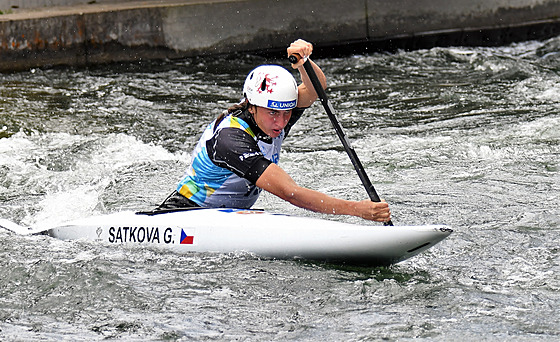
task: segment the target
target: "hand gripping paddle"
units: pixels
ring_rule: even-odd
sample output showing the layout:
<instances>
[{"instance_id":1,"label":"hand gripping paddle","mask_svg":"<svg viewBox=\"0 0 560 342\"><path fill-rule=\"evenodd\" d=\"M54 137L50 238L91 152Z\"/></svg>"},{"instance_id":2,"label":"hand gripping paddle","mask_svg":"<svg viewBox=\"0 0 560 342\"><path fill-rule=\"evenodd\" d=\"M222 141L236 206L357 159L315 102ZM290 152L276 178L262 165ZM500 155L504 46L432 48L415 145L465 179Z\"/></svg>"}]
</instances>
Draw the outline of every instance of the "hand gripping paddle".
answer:
<instances>
[{"instance_id":1,"label":"hand gripping paddle","mask_svg":"<svg viewBox=\"0 0 560 342\"><path fill-rule=\"evenodd\" d=\"M332 124L360 179L371 200L375 202L382 202L373 185L369 179L357 155L349 140L345 134L337 118L334 113L334 111L328 100L326 93L321 84L313 68L309 59L307 59L303 65L306 72L311 81L316 92ZM297 63L301 57L297 55L291 55L288 59L293 64ZM393 226L391 219L387 222L384 222L384 225Z\"/></svg>"}]
</instances>

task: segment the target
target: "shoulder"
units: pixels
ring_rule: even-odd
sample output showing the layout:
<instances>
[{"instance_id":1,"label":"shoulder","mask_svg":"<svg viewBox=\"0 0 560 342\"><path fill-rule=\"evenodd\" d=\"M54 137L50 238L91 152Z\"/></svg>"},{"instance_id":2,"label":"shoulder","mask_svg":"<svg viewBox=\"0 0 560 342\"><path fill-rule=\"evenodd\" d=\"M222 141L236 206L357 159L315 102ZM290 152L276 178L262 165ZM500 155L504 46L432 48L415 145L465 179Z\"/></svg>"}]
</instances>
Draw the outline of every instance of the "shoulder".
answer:
<instances>
[{"instance_id":1,"label":"shoulder","mask_svg":"<svg viewBox=\"0 0 560 342\"><path fill-rule=\"evenodd\" d=\"M227 169L241 177L247 179L254 184L262 172L270 162L264 156L260 148L256 139L248 132L240 127L226 127L218 129L212 138L206 142L206 146L207 154L214 165Z\"/></svg>"},{"instance_id":2,"label":"shoulder","mask_svg":"<svg viewBox=\"0 0 560 342\"><path fill-rule=\"evenodd\" d=\"M249 146L253 147L257 145L257 139L254 131L248 123L240 117L230 114L223 119L214 130L214 134L212 138L213 144L218 148L226 151L243 149Z\"/></svg>"},{"instance_id":3,"label":"shoulder","mask_svg":"<svg viewBox=\"0 0 560 342\"><path fill-rule=\"evenodd\" d=\"M236 116L230 114L220 121L215 129L214 129L216 133L221 130L230 128L234 130L228 130L230 133L235 132L240 135L247 134L253 138L256 136L251 127L245 120Z\"/></svg>"},{"instance_id":4,"label":"shoulder","mask_svg":"<svg viewBox=\"0 0 560 342\"><path fill-rule=\"evenodd\" d=\"M248 125L244 121L234 118L229 122L221 123L216 130L213 136L206 142L206 146L209 157L216 162L220 160L230 160L235 159L244 160L243 156L248 154L255 155L262 155L256 137Z\"/></svg>"}]
</instances>

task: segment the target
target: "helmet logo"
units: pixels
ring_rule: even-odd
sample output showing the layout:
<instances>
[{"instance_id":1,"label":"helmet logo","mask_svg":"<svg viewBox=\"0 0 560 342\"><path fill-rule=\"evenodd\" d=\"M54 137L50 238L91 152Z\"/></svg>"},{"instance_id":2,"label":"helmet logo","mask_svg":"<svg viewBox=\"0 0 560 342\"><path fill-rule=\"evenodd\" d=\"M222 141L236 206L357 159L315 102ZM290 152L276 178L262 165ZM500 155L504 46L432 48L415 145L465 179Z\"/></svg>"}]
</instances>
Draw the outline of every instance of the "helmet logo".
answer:
<instances>
[{"instance_id":1,"label":"helmet logo","mask_svg":"<svg viewBox=\"0 0 560 342\"><path fill-rule=\"evenodd\" d=\"M268 93L273 93L274 91L274 87L278 83L276 83L275 79L279 78L276 75L273 79L269 74L265 74L262 82L260 87L257 90L258 93L262 93L266 91Z\"/></svg>"}]
</instances>

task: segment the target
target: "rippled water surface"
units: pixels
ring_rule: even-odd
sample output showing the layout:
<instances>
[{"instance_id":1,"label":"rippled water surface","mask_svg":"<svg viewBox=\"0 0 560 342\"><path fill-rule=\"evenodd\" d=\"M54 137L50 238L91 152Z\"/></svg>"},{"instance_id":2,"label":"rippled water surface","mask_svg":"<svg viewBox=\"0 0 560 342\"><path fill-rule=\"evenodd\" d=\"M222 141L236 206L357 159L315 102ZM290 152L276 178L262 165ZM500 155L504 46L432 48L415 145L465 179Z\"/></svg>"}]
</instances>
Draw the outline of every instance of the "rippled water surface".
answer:
<instances>
[{"instance_id":1,"label":"rippled water surface","mask_svg":"<svg viewBox=\"0 0 560 342\"><path fill-rule=\"evenodd\" d=\"M395 224L449 224L456 233L427 252L389 268L362 268L292 261L262 260L249 255L192 254L180 255L156 249L61 241L45 236L16 236L0 230L0 334L2 340L85 341L106 339L139 340L290 340L313 341L414 340L437 341L465 340L557 341L560 337L560 257L558 244L560 240L560 38L496 48L442 48L390 54L358 55L318 60L329 80L328 94L340 120L380 195L391 204ZM0 217L26 225L40 227L94 214L154 207L170 192L188 164L190 153L203 127L224 108L238 100L245 74L260 63L285 61L246 56L242 58L201 59L94 67L87 69L56 68L0 75ZM286 141L281 164L298 183L343 198L362 199L367 197L319 102L309 109ZM304 216L322 216L290 206L271 195L262 195L257 207ZM333 217L340 221L364 223L354 217Z\"/></svg>"}]
</instances>

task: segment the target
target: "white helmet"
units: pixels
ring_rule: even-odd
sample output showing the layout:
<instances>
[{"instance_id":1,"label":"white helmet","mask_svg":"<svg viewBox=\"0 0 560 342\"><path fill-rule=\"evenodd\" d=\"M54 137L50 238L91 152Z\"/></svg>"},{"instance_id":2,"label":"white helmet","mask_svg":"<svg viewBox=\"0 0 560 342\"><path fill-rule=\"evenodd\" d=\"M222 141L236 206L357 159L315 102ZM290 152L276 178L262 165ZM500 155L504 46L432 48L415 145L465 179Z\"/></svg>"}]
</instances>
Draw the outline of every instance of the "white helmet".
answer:
<instances>
[{"instance_id":1,"label":"white helmet","mask_svg":"<svg viewBox=\"0 0 560 342\"><path fill-rule=\"evenodd\" d=\"M296 107L297 103L298 93L297 83L291 73L283 67L276 65L263 65L256 68L249 73L244 83L243 92L245 96L250 104L271 109L282 110L290 110Z\"/></svg>"}]
</instances>

